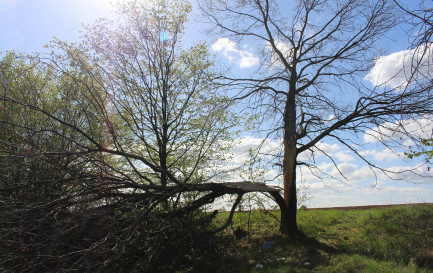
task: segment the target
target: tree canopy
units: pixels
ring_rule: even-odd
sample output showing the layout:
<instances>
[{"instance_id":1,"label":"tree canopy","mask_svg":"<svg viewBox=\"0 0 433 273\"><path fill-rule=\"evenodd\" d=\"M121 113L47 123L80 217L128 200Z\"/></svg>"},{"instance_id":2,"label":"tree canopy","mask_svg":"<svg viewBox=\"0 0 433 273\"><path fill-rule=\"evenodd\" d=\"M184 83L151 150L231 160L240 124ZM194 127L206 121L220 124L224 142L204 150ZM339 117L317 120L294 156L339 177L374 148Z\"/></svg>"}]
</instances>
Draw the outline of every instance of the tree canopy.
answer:
<instances>
[{"instance_id":1,"label":"tree canopy","mask_svg":"<svg viewBox=\"0 0 433 273\"><path fill-rule=\"evenodd\" d=\"M99 272L108 268L137 272L168 268L182 259L201 241L197 238L217 231L209 229L209 221L216 215L203 213L200 209L218 197L228 193L237 194L258 189L245 189L212 183L202 184L218 174L223 152L231 146L231 130L237 119L230 111L230 103L220 88L213 81L212 61L204 44L197 44L187 48L182 46L181 38L191 5L183 1L127 1L117 5L119 18L115 21L102 19L92 26L88 26L82 41L76 44L56 40L50 45L51 53L27 56L9 51L0 61L0 129L1 156L0 185L0 229L2 242L0 249L3 254L0 264L1 270L18 271L29 270L34 272L74 270L82 272Z\"/></svg>"}]
</instances>

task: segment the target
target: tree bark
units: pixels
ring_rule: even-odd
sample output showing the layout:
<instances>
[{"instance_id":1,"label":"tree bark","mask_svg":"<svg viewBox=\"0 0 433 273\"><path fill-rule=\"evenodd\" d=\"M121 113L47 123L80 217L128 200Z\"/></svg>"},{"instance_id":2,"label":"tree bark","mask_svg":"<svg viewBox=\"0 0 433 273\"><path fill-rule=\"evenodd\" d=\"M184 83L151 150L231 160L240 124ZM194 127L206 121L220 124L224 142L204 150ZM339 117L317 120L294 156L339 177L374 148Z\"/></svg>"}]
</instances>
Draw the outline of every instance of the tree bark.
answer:
<instances>
[{"instance_id":1,"label":"tree bark","mask_svg":"<svg viewBox=\"0 0 433 273\"><path fill-rule=\"evenodd\" d=\"M161 138L160 157L160 161L161 169L165 171L164 172L168 171L167 162L168 156L167 151L168 141L169 143L168 136L168 128L167 105L168 101L167 88L167 84L163 81L162 90L162 133ZM167 173L162 173L161 176L161 185L163 186L167 186L168 182L168 178L166 174Z\"/></svg>"},{"instance_id":2,"label":"tree bark","mask_svg":"<svg viewBox=\"0 0 433 273\"><path fill-rule=\"evenodd\" d=\"M283 171L284 193L284 204L287 208L281 211L281 222L280 229L282 233L289 235L295 235L298 233L296 217L297 207L296 184L296 144L293 146L292 142L284 137L284 148Z\"/></svg>"},{"instance_id":3,"label":"tree bark","mask_svg":"<svg viewBox=\"0 0 433 273\"><path fill-rule=\"evenodd\" d=\"M297 149L296 145L297 141L296 134L296 111L295 94L296 82L292 81L287 99L286 101L284 115L284 130L283 145L284 149L283 168L284 199L284 201L286 208L281 210L281 218L280 231L285 234L293 236L297 235L298 231L296 217L297 208L296 177L296 163Z\"/></svg>"}]
</instances>

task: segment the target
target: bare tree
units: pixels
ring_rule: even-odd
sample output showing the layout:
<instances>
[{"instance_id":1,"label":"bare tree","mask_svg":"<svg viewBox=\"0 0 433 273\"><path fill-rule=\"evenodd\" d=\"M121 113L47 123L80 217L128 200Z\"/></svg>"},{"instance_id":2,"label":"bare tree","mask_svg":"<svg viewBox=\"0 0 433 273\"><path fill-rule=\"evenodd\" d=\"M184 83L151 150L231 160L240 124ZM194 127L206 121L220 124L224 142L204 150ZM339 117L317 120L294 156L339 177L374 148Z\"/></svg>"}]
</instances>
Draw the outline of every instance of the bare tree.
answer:
<instances>
[{"instance_id":1,"label":"bare tree","mask_svg":"<svg viewBox=\"0 0 433 273\"><path fill-rule=\"evenodd\" d=\"M330 1L314 0L300 0L292 4L268 0L234 1L199 1L205 18L213 27L213 31L240 42L247 42L261 48L261 65L254 75L245 78L225 77L225 84L239 91L234 99L246 101L251 108L274 121L274 125L268 132L268 137L273 136L282 140L282 169L285 206L281 208L281 232L288 234L297 234L296 213L297 204L296 189L296 167L302 165L314 168L314 162L300 162L299 155L304 153L324 152L316 144L327 139L333 139L343 144L367 164L374 171L389 172L364 157L357 149L357 135L382 124L418 117L432 112L432 98L422 89L409 89L403 92L383 86L371 88L363 79L372 66L376 57L380 54L377 43L390 29L398 23L395 6L392 1L381 0L375 1L341 0ZM337 169L337 165L333 158L327 155Z\"/></svg>"},{"instance_id":2,"label":"bare tree","mask_svg":"<svg viewBox=\"0 0 433 273\"><path fill-rule=\"evenodd\" d=\"M431 39L433 34L433 13L432 9L427 5L425 0L419 1L416 8L412 10L405 7L397 1L393 0L396 4L407 16L406 22L413 26L410 34L412 42L412 46L415 47L422 46L420 45L431 43Z\"/></svg>"}]
</instances>

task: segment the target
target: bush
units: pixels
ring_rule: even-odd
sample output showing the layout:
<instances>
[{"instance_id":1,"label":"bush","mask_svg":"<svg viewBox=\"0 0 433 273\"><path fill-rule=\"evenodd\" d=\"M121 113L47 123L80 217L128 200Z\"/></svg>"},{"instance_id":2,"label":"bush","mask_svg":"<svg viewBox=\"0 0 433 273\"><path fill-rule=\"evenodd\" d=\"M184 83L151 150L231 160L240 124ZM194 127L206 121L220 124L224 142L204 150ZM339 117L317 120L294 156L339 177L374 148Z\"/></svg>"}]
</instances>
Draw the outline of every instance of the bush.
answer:
<instances>
[{"instance_id":1,"label":"bush","mask_svg":"<svg viewBox=\"0 0 433 273\"><path fill-rule=\"evenodd\" d=\"M212 233L208 230L212 215L206 214L199 211L189 212L172 209L157 209L147 213L144 208L140 208L139 203L119 206L112 204L104 206L77 208L73 210L63 208L56 203L51 206L41 200L40 207L33 204L33 208L24 202L15 206L17 213L2 214L0 225L0 233L2 240L0 247L2 254L0 262L0 272L66 272L70 271L93 272L172 272L174 268L178 269L187 266L197 253L203 253L208 246L207 242L211 241Z\"/></svg>"}]
</instances>

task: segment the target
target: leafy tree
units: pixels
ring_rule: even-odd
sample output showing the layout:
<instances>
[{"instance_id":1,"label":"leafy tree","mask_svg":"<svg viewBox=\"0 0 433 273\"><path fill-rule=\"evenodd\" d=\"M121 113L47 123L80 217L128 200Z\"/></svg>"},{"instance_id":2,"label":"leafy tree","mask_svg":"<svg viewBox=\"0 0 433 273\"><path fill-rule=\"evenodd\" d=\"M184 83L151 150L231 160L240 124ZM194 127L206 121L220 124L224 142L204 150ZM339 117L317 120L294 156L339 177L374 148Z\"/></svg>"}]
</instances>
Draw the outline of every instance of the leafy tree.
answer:
<instances>
[{"instance_id":1,"label":"leafy tree","mask_svg":"<svg viewBox=\"0 0 433 273\"><path fill-rule=\"evenodd\" d=\"M55 41L49 47L52 53L26 57L9 52L0 62L0 102L2 106L0 120L1 161L0 180L0 235L2 239L0 267L2 271L60 272L65 271L95 272L119 270L130 272L170 270L172 265L185 263L195 246L204 244L203 236L210 236L209 223L214 215L201 213L200 208L227 193L243 195L243 190L216 183L205 183L219 173L216 168L230 145L230 136L237 119L230 114L229 105L221 89L213 83L212 62L203 43L184 49L180 40L191 5L183 1L127 1L118 5L119 19L115 22L100 20L93 26L89 26L82 42L77 44Z\"/></svg>"},{"instance_id":2,"label":"leafy tree","mask_svg":"<svg viewBox=\"0 0 433 273\"><path fill-rule=\"evenodd\" d=\"M95 219L95 213L91 213L89 203L97 202L89 189L100 180L103 165L97 164L97 158L82 147L88 144L85 137L65 124L72 122L92 131L94 137L101 136L103 130L89 104L71 84L70 77L44 66L39 58L28 58L15 53L7 53L1 61L0 95L2 107L0 122L1 131L0 136L1 147L0 196L1 203L0 224L1 239L6 243L1 245L2 257L0 261L0 269L6 272L21 271L25 269L32 271L61 271L61 264L58 260L59 253L73 253L73 247L86 247L77 237L80 232L84 232L86 224ZM64 266L69 263L70 259L64 258ZM71 257L81 256L77 253Z\"/></svg>"},{"instance_id":3,"label":"leafy tree","mask_svg":"<svg viewBox=\"0 0 433 273\"><path fill-rule=\"evenodd\" d=\"M127 152L132 148L141 150L149 173L153 172L155 177L162 186L166 186L170 183L188 183L199 169L203 170L216 153L210 151L224 149L219 145L228 134L223 124L230 119L222 103L224 98L211 80L210 67L212 63L203 44L196 45L187 50L180 49L180 40L190 5L183 2L173 3L163 1L154 3L132 2L120 7L119 11L125 20L120 22L118 26L110 31L105 31L110 22L102 21L90 28L86 40L87 49L81 50L93 52L98 56L100 68L105 70L103 76L107 81L106 93L110 96L110 108L120 116L121 127L132 133L128 138L111 138L117 150ZM138 171L138 168L132 160L128 163L132 168ZM146 180L150 183L153 179L151 174ZM138 177L143 176L137 172Z\"/></svg>"},{"instance_id":4,"label":"leafy tree","mask_svg":"<svg viewBox=\"0 0 433 273\"><path fill-rule=\"evenodd\" d=\"M300 166L316 168L314 154L320 152L325 153L343 177L343 172L333 158L320 149L319 143L326 140L337 141L349 149L374 171L381 171L390 176L391 172L370 161L357 150L362 141L357 136L379 126L407 119L415 118L432 112L432 98L424 90L408 88L404 93L385 86L370 88L363 82L375 59L382 52L377 49L377 42L394 26L398 23L394 2L384 0L370 1L346 0L325 1L319 0L301 0L292 5L286 3L270 0L234 1L200 1L205 17L212 26L214 31L240 42L248 42L258 45L261 58L260 66L252 76L240 78L225 77L226 84L239 91L234 100L242 100L261 117L268 117L266 125L273 121L273 126L268 126L267 136L282 140L282 151L276 151L274 159L283 161L281 165L284 185L284 204L280 205L281 211L281 232L294 235L298 232L296 221L297 198L296 193L296 169ZM377 136L378 140L384 141L386 135L378 129ZM300 161L301 154L310 155L311 161Z\"/></svg>"},{"instance_id":5,"label":"leafy tree","mask_svg":"<svg viewBox=\"0 0 433 273\"><path fill-rule=\"evenodd\" d=\"M59 126L48 122L47 118L42 113L33 111L30 107L23 107L23 105L42 105L46 109L57 113L67 119L71 110L74 106L70 102L73 98L66 88L54 85L51 79L57 76L51 71L37 68L37 63L34 59L27 63L23 57L15 53L7 53L1 62L2 77L1 82L2 98L9 98L2 101L1 125L2 158L3 169L2 178L8 178L15 177L14 182L16 186L21 184L29 186L28 191L35 193L34 188L40 183L32 181L42 181L49 178L56 180L64 167L69 166L73 160L72 146L79 136L75 134L69 134L69 139L59 138L56 132L64 132L69 130L64 126ZM84 119L84 115L69 117L77 120ZM45 87L38 94L36 90L41 86ZM50 158L47 157L47 152L51 152ZM22 104L13 103L18 101Z\"/></svg>"}]
</instances>

